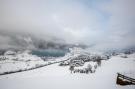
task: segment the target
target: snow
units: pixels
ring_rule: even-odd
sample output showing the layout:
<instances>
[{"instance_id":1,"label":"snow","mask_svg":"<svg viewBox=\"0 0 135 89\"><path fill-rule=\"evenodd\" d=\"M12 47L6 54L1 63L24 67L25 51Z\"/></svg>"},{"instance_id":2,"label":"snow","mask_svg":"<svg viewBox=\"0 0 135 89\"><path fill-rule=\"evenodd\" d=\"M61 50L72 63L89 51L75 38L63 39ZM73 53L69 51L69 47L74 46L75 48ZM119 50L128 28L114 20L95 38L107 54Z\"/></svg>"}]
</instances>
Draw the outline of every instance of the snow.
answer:
<instances>
[{"instance_id":1,"label":"snow","mask_svg":"<svg viewBox=\"0 0 135 89\"><path fill-rule=\"evenodd\" d=\"M4 55L15 55L16 53L16 52L9 50L5 52Z\"/></svg>"},{"instance_id":2,"label":"snow","mask_svg":"<svg viewBox=\"0 0 135 89\"><path fill-rule=\"evenodd\" d=\"M1 74L5 72L8 72L15 71L28 69L34 67L36 66L34 65L40 64L44 64L44 61L40 58L34 55L29 54L26 52L22 52L24 53L18 53L14 55L1 55L0 58L1 58L0 65L0 72ZM5 52L7 53L8 52L9 54L9 51ZM4 58L6 59L3 59Z\"/></svg>"},{"instance_id":3,"label":"snow","mask_svg":"<svg viewBox=\"0 0 135 89\"><path fill-rule=\"evenodd\" d=\"M118 72L124 74L125 74L129 73L130 75L131 76L135 78L134 76L135 70L135 58L134 54L130 54L132 55L128 55L128 58L123 58L119 56L114 56L110 58L112 59L106 60L102 60L101 65L102 66L98 67L95 73L85 74L76 73L71 74L69 70L69 66L59 66L58 67L59 63L54 64L40 68L28 71L16 73L14 74L4 75L0 76L0 89L135 89L135 86L133 85L124 86L116 85L116 80L117 74ZM65 59L69 58L69 55L62 58L59 58L59 60ZM96 65L94 64L96 63L92 62L93 65ZM86 63L84 66L87 65Z\"/></svg>"},{"instance_id":4,"label":"snow","mask_svg":"<svg viewBox=\"0 0 135 89\"><path fill-rule=\"evenodd\" d=\"M60 58L62 57L52 59L48 59L48 61L45 61L39 57L35 55L29 54L29 51L25 51L23 52L19 52L14 55L0 55L0 74L10 73L19 71L23 71L31 69L35 68L34 69L38 67L45 66L51 63L55 63L57 62L66 60L68 57L68 56L67 54L64 58L66 59ZM5 52L7 53L8 52L9 54L9 51Z\"/></svg>"},{"instance_id":5,"label":"snow","mask_svg":"<svg viewBox=\"0 0 135 89\"><path fill-rule=\"evenodd\" d=\"M102 60L101 62L101 66L99 66L95 69L93 69L97 72L88 74L84 73L71 73L69 69L70 65L66 66L59 66L60 62L66 60L70 61L76 58L80 55L91 55L88 57L92 58L96 58L94 57L100 55L95 53L94 54L90 53L90 54L83 50L78 48L73 48L75 49L70 49L71 52L64 56L65 57L52 58L45 61L41 58L37 56L28 53L28 51L20 53L16 53L15 55L8 55L0 56L0 58L5 58L4 60L0 59L0 73L12 71L28 69L33 68L50 63L55 63L50 65L39 68L32 70L21 72L10 74L0 76L0 89L135 89L135 85L125 86L116 85L116 81L117 73L120 73L130 77L135 78L135 52L134 54L126 55L128 57L124 58L123 55L125 54L121 54L116 56L112 56L111 59L107 60ZM85 62L83 66L75 67L77 69L82 69L87 68L89 64L94 68L94 66L98 64L97 63L96 61L90 60L92 61ZM104 55L100 54L101 57L104 57Z\"/></svg>"}]
</instances>

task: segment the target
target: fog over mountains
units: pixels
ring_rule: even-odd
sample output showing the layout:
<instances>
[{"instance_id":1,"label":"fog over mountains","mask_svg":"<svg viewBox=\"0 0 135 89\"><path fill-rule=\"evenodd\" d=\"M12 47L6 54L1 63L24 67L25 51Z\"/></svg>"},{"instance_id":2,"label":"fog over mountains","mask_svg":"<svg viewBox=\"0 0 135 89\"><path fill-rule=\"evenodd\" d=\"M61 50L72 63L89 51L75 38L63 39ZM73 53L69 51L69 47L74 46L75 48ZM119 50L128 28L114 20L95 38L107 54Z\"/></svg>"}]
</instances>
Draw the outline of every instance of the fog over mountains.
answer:
<instances>
[{"instance_id":1,"label":"fog over mountains","mask_svg":"<svg viewBox=\"0 0 135 89\"><path fill-rule=\"evenodd\" d=\"M133 0L104 0L100 1L92 0L62 0L58 1L52 0L0 0L0 49L16 48L17 49L34 49L38 48L42 49L51 48L66 48L66 46L72 46L77 44L90 46L96 49L113 48L123 48L134 47L135 45L135 39L134 41L135 35L135 10L134 12L135 6L135 1Z\"/></svg>"},{"instance_id":2,"label":"fog over mountains","mask_svg":"<svg viewBox=\"0 0 135 89\"><path fill-rule=\"evenodd\" d=\"M31 34L17 33L13 33L11 32L10 34L6 33L1 34L1 38L0 38L1 40L0 45L0 49L8 49L23 50L27 50L25 49L34 50L40 50L49 49L53 49L66 50L71 47L79 47L84 48L88 47L88 46L82 43L83 44L78 44L66 43L65 40L51 37L47 38L37 37Z\"/></svg>"}]
</instances>

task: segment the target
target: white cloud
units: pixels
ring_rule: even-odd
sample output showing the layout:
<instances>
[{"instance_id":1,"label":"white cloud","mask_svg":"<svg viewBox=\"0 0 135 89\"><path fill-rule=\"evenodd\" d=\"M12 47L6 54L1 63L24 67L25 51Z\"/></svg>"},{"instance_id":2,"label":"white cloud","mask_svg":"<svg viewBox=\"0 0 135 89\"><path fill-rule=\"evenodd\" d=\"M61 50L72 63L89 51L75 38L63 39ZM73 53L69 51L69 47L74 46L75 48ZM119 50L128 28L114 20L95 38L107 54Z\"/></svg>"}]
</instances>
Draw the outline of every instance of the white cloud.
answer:
<instances>
[{"instance_id":1,"label":"white cloud","mask_svg":"<svg viewBox=\"0 0 135 89\"><path fill-rule=\"evenodd\" d=\"M68 0L70 1L62 0L58 1L52 0L0 0L0 10L2 14L0 16L0 31L3 32L10 34L10 33L19 34L17 33L26 34L30 34L35 35L35 36L46 40L50 39L55 38L61 39L66 41L66 43L76 43L95 44L101 47L122 47L131 46L135 45L134 37L135 27L135 10L134 12L135 6L135 1L133 0L116 0L100 2L97 1L92 5L87 4L82 1L77 1ZM91 1L87 1L85 2L92 3Z\"/></svg>"},{"instance_id":2,"label":"white cloud","mask_svg":"<svg viewBox=\"0 0 135 89\"><path fill-rule=\"evenodd\" d=\"M109 14L110 15L108 19L106 31L108 31L104 33L108 36L104 39L106 39L106 43L102 42L101 45L104 44L108 45L109 48L109 46L115 48L123 47L127 47L134 46L135 44L135 39L134 41L135 35L134 36L135 30L135 10L134 12L135 6L135 1L133 0L113 0L100 6L100 10L104 12Z\"/></svg>"}]
</instances>

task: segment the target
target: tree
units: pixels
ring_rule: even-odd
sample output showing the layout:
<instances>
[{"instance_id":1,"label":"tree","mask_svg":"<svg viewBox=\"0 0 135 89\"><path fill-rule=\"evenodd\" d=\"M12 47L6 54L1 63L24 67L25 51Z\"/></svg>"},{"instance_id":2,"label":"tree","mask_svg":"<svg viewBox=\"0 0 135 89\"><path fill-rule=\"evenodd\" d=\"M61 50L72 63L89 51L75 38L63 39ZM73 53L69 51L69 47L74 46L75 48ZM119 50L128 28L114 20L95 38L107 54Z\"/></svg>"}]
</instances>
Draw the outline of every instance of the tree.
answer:
<instances>
[{"instance_id":1,"label":"tree","mask_svg":"<svg viewBox=\"0 0 135 89\"><path fill-rule=\"evenodd\" d=\"M99 66L101 66L101 60L97 60L98 67Z\"/></svg>"},{"instance_id":2,"label":"tree","mask_svg":"<svg viewBox=\"0 0 135 89\"><path fill-rule=\"evenodd\" d=\"M71 74L74 69L74 66L70 66L69 70L71 71Z\"/></svg>"},{"instance_id":3,"label":"tree","mask_svg":"<svg viewBox=\"0 0 135 89\"><path fill-rule=\"evenodd\" d=\"M88 71L91 71L92 69L92 67L89 63L87 66Z\"/></svg>"}]
</instances>

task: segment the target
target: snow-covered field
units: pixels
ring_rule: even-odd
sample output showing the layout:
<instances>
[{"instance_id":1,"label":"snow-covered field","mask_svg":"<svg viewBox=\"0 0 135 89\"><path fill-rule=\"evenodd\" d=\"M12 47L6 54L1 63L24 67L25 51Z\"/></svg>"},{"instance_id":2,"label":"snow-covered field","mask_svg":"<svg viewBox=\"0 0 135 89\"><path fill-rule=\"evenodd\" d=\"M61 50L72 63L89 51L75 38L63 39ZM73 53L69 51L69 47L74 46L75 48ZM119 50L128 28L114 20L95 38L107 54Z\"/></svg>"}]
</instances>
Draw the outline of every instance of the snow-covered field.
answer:
<instances>
[{"instance_id":1,"label":"snow-covered field","mask_svg":"<svg viewBox=\"0 0 135 89\"><path fill-rule=\"evenodd\" d=\"M128 76L133 77L135 78L135 54L130 54L132 55L127 55L128 58L122 58L120 55L116 56L112 56L112 58L108 60L102 60L101 65L101 66L97 68L95 73L85 74L75 73L71 74L69 70L69 66L57 66L59 65L58 63L47 66L40 68L28 71L21 72L13 74L5 75L0 76L0 89L135 89L135 87L134 85L124 86L116 85L116 82L117 72L119 72Z\"/></svg>"},{"instance_id":2,"label":"snow-covered field","mask_svg":"<svg viewBox=\"0 0 135 89\"><path fill-rule=\"evenodd\" d=\"M64 61L64 59L60 58L60 57L56 59L57 58L51 59L49 59L45 61L40 57L39 57L35 55L33 55L26 51L20 53L16 53L12 52L13 51L7 51L4 55L0 55L0 75L8 74L13 73L24 71L35 69L40 67L47 66L47 65L61 61ZM11 55L11 53L15 53L14 54ZM65 57L66 59L66 56Z\"/></svg>"}]
</instances>

